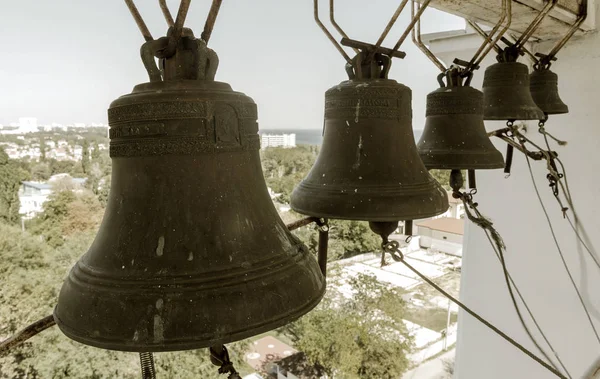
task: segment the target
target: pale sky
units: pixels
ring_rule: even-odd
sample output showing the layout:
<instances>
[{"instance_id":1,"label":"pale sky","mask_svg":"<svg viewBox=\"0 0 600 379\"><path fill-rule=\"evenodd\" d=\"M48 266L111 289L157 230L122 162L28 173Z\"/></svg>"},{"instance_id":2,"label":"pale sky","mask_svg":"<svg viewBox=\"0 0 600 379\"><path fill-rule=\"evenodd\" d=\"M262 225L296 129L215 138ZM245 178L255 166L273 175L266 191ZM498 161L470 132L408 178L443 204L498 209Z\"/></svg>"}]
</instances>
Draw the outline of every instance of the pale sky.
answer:
<instances>
[{"instance_id":1,"label":"pale sky","mask_svg":"<svg viewBox=\"0 0 600 379\"><path fill-rule=\"evenodd\" d=\"M144 41L123 0L42 0L32 1L0 0L0 59L0 124L16 122L19 117L37 117L39 123L107 122L106 109L112 100L131 91L134 85L148 80L139 55L139 48ZM230 83L234 89L252 97L258 104L260 128L289 128L320 129L323 123L324 91L345 79L344 60L313 21L313 0L224 0L209 45L221 58L216 80ZM351 38L374 43L401 0L336 0L336 19ZM404 60L395 59L389 77L411 87L413 91L414 128L423 129L426 94L436 88L437 69L412 43L409 37L401 48L408 53ZM465 27L463 19L428 8L422 20L422 33L459 29ZM136 3L155 39L165 34L167 28L157 0L137 0ZM191 5L186 23L199 37L210 4L209 0L194 0ZM392 48L408 23L409 11L409 5L383 45ZM328 0L321 0L321 14L323 22L328 21ZM169 0L171 10L175 15L179 1Z\"/></svg>"}]
</instances>

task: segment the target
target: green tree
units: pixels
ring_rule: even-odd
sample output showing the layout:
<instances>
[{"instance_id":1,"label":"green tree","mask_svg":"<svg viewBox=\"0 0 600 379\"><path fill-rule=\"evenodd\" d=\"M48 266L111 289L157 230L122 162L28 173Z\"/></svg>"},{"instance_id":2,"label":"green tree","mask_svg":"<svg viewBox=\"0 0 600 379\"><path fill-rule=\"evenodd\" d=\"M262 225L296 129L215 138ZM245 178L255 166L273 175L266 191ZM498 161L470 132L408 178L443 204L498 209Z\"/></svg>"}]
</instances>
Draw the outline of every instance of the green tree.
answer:
<instances>
[{"instance_id":1,"label":"green tree","mask_svg":"<svg viewBox=\"0 0 600 379\"><path fill-rule=\"evenodd\" d=\"M39 138L40 152L40 159L43 163L46 159L47 149L47 144L46 146L45 140L43 136L40 136Z\"/></svg>"},{"instance_id":2,"label":"green tree","mask_svg":"<svg viewBox=\"0 0 600 379\"><path fill-rule=\"evenodd\" d=\"M450 178L451 170L432 169L428 171L447 191L451 191L452 189L450 186ZM462 188L465 188L466 183L467 179L467 173L464 169L461 173L462 173L464 183Z\"/></svg>"},{"instance_id":3,"label":"green tree","mask_svg":"<svg viewBox=\"0 0 600 379\"><path fill-rule=\"evenodd\" d=\"M98 142L96 141L94 141L91 155L92 161L97 161L101 154L99 149Z\"/></svg>"},{"instance_id":4,"label":"green tree","mask_svg":"<svg viewBox=\"0 0 600 379\"><path fill-rule=\"evenodd\" d=\"M21 183L21 176L23 173L16 162L10 160L8 156L4 150L0 148L0 219L10 224L18 223L19 219L19 212L20 204L18 194Z\"/></svg>"},{"instance_id":5,"label":"green tree","mask_svg":"<svg viewBox=\"0 0 600 379\"><path fill-rule=\"evenodd\" d=\"M35 236L14 227L0 223L0 249L2 256L0 263L0 276L3 280L3 286L0 292L0 341L29 324L52 313L63 280L72 266L89 247L94 237L94 231L81 232L71 235L59 248L52 248ZM0 379L13 379L51 378L56 379L136 379L140 377L138 354L104 350L79 344L64 336L56 326L41 333L7 355L0 357ZM191 379L202 378L211 379L224 378L210 362L207 349L191 351L155 354L158 377ZM246 343L241 342L228 345L232 360L238 369L242 367Z\"/></svg>"},{"instance_id":6,"label":"green tree","mask_svg":"<svg viewBox=\"0 0 600 379\"><path fill-rule=\"evenodd\" d=\"M86 138L85 140L84 138L82 149L82 155L81 166L84 174L87 174L89 170L90 162L89 143Z\"/></svg>"},{"instance_id":7,"label":"green tree","mask_svg":"<svg viewBox=\"0 0 600 379\"><path fill-rule=\"evenodd\" d=\"M295 186L307 175L315 160L319 150L314 146L300 146L295 148L267 148L261 152L261 160L264 174L267 185L276 193L281 194L278 200L288 204L291 194Z\"/></svg>"},{"instance_id":8,"label":"green tree","mask_svg":"<svg viewBox=\"0 0 600 379\"><path fill-rule=\"evenodd\" d=\"M329 229L328 260L330 262L368 252L375 252L380 250L381 238L370 230L368 222L349 220L329 220ZM295 233L309 248L316 255L318 246L318 234L315 227L312 223L311 225L298 229ZM301 218L299 214L296 218Z\"/></svg>"},{"instance_id":9,"label":"green tree","mask_svg":"<svg viewBox=\"0 0 600 379\"><path fill-rule=\"evenodd\" d=\"M374 277L362 274L348 280L353 295L350 299L335 289L341 285L341 276L334 274L327 279L335 284L329 287L325 297L318 307L295 322L282 328L283 332L290 336L296 348L306 354L311 363L320 367L330 376L342 378L398 378L408 368L409 362L407 356L413 349L413 340L402 320L406 307L398 290L380 284Z\"/></svg>"},{"instance_id":10,"label":"green tree","mask_svg":"<svg viewBox=\"0 0 600 379\"><path fill-rule=\"evenodd\" d=\"M31 167L31 176L33 180L38 181L45 181L49 179L51 175L51 170L50 165L46 162L41 162L37 164L36 164Z\"/></svg>"}]
</instances>

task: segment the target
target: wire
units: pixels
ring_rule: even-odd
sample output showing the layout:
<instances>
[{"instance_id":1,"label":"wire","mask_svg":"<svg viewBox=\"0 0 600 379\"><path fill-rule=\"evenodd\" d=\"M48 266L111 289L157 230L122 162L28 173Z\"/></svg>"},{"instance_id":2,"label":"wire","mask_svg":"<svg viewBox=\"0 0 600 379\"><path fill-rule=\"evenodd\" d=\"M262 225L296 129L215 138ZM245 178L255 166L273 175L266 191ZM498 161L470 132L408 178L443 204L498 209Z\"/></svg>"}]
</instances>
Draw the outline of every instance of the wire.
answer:
<instances>
[{"instance_id":1,"label":"wire","mask_svg":"<svg viewBox=\"0 0 600 379\"><path fill-rule=\"evenodd\" d=\"M510 297L520 322L526 333L532 342L540 352L550 363L554 368L558 369L555 364L545 351L541 347L529 329L523 317L510 284L512 284L538 331L567 375L570 379L572 377L547 337L541 328L515 282L508 271L502 249L498 251L487 231L484 230L487 238L502 266L503 272Z\"/></svg>"},{"instance_id":2,"label":"wire","mask_svg":"<svg viewBox=\"0 0 600 379\"><path fill-rule=\"evenodd\" d=\"M534 188L539 201L549 226L553 239L562 262L564 267L581 303L582 307L591 326L598 342L600 343L600 337L592 320L590 314L578 288L574 280L566 262L564 255L561 248L559 244L550 218L542 199L538 188L535 179L529 158L526 155L526 160Z\"/></svg>"},{"instance_id":3,"label":"wire","mask_svg":"<svg viewBox=\"0 0 600 379\"><path fill-rule=\"evenodd\" d=\"M475 312L455 298L423 274L413 267L403 259L399 260L408 268L440 293L463 309L466 312L475 318L496 333L528 356L535 361L558 377L560 378L567 379L563 374L545 362L523 346L513 339Z\"/></svg>"},{"instance_id":4,"label":"wire","mask_svg":"<svg viewBox=\"0 0 600 379\"><path fill-rule=\"evenodd\" d=\"M511 283L514 287L522 302L540 334L548 345L561 366L570 379L571 376L552 345L541 328L528 305L507 269L503 252L505 246L500 235L489 220L477 209L476 204L472 202L472 195L468 195L458 192L458 194L463 201L468 218L475 224L482 228L495 254L502 266L504 276L509 294L521 325L532 342L540 352L550 363L554 368L558 370L556 365L536 340L526 324L514 295ZM477 216L476 218L469 212L469 208L473 209ZM491 237L488 232L488 228L495 237L493 242Z\"/></svg>"}]
</instances>

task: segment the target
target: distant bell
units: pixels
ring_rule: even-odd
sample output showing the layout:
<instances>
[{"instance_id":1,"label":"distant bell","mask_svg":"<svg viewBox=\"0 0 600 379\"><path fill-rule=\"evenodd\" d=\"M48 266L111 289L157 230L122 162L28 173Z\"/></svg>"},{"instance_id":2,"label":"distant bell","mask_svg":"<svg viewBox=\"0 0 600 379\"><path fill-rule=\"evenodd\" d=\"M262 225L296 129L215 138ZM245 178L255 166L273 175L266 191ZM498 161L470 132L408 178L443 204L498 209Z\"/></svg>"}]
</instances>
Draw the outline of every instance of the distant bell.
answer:
<instances>
[{"instance_id":1,"label":"distant bell","mask_svg":"<svg viewBox=\"0 0 600 379\"><path fill-rule=\"evenodd\" d=\"M483 84L484 112L484 120L541 120L545 118L544 114L536 104L533 99L530 91L529 74L529 70L526 65L515 61L507 61L493 64L486 69Z\"/></svg>"},{"instance_id":2,"label":"distant bell","mask_svg":"<svg viewBox=\"0 0 600 379\"><path fill-rule=\"evenodd\" d=\"M291 194L291 206L297 213L326 218L383 222L432 217L448 210L447 196L445 191L428 172L418 155L412 129L411 89L387 78L390 62L388 57L376 54L373 61L366 65L362 59L368 54L360 53L354 61L363 63L348 67L350 79L328 90L325 95L325 118L323 143L316 161L308 175Z\"/></svg>"},{"instance_id":3,"label":"distant bell","mask_svg":"<svg viewBox=\"0 0 600 379\"><path fill-rule=\"evenodd\" d=\"M54 314L58 326L68 337L85 344L102 348L126 351L153 352L201 348L228 343L262 333L286 324L306 313L318 304L324 293L325 281L317 263L303 244L290 233L279 217L268 194L261 169L256 105L250 97L232 90L228 84L214 81L217 63L216 54L187 30L180 42L175 55L161 62L162 70L158 69L147 43L142 49L143 60L150 74L151 82L137 85L132 93L116 99L108 110L112 167L112 182L107 209L100 229L90 249L73 267L62 287Z\"/></svg>"},{"instance_id":4,"label":"distant bell","mask_svg":"<svg viewBox=\"0 0 600 379\"><path fill-rule=\"evenodd\" d=\"M568 106L560 99L558 88L558 75L547 68L543 68L539 69L534 69L530 76L530 88L533 99L539 108L545 113L549 115L556 114L564 114L569 112Z\"/></svg>"},{"instance_id":5,"label":"distant bell","mask_svg":"<svg viewBox=\"0 0 600 379\"><path fill-rule=\"evenodd\" d=\"M495 148L487 135L483 120L483 93L469 86L463 86L459 70L455 68L439 76L440 88L427 95L425 128L417 146L421 159L427 169L496 169L505 167L502 154ZM441 80L444 75L447 80L447 85Z\"/></svg>"}]
</instances>

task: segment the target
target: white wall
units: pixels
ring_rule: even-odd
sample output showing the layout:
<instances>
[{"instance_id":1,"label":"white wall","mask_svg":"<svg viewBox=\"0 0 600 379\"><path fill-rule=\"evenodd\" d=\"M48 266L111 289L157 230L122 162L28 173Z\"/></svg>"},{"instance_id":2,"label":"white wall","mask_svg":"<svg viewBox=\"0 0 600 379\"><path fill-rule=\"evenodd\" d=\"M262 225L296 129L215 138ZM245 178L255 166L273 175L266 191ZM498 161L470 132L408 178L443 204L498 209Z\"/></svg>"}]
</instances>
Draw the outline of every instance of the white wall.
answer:
<instances>
[{"instance_id":1,"label":"white wall","mask_svg":"<svg viewBox=\"0 0 600 379\"><path fill-rule=\"evenodd\" d=\"M478 193L476 197L480 210L491 218L504 238L508 249L506 257L509 270L541 326L574 379L581 378L592 363L600 357L600 348L565 271L553 242L542 211L534 191L524 157L516 151L511 177L506 178L502 171L478 172ZM569 142L567 146L557 148L561 158L566 165L575 202L580 218L588 231L594 245L600 248L600 158L598 154L600 146L600 35L592 34L571 41L559 55L559 59L552 68L558 74L561 98L570 106L570 114L551 117L546 127L548 131ZM508 294L500 266L483 233L471 223L467 223L464 245L461 292L461 300L508 334L534 352L534 347L520 325ZM461 312L459 318L459 331L456 362L456 379L556 378L550 373L467 314ZM548 187L543 162L534 162L534 173L545 204L548 209L567 262L584 296L596 326L600 330L600 271L584 253L577 250L574 235L560 211ZM541 142L535 123L531 123L528 137ZM481 88L485 64L472 82L475 87ZM446 49L448 41L431 43L434 51L438 45ZM502 127L502 123L487 123L488 130ZM457 49L464 50L466 46L458 40L453 42ZM495 141L497 147L504 151L506 146ZM547 52L548 45L534 47ZM454 58L454 54L444 54L445 58ZM529 326L533 328L530 318L526 318Z\"/></svg>"}]
</instances>

